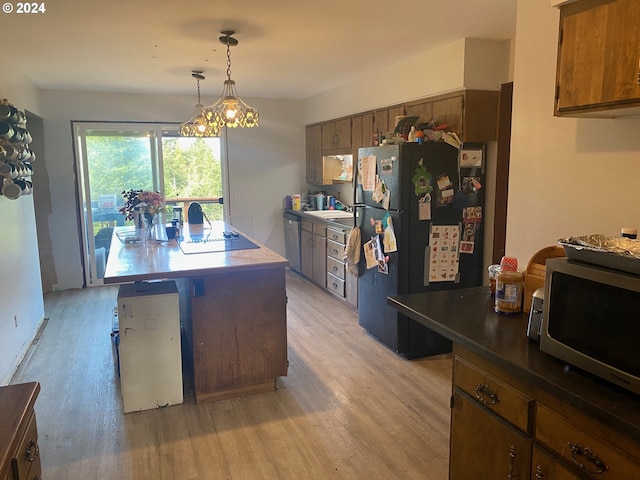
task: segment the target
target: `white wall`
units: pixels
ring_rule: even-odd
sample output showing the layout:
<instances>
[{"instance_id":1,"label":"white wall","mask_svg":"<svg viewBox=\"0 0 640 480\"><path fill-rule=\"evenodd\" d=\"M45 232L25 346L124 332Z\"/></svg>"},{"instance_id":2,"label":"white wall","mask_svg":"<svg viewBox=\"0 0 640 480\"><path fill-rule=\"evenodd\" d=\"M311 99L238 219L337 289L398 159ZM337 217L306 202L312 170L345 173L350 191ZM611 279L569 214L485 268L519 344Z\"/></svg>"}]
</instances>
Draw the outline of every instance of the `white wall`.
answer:
<instances>
[{"instance_id":1,"label":"white wall","mask_svg":"<svg viewBox=\"0 0 640 480\"><path fill-rule=\"evenodd\" d=\"M14 200L9 200L0 195L0 225L2 225L2 247L0 258L0 386L8 383L31 342L44 315L33 196L27 196ZM10 69L4 69L0 79L0 98L5 98L16 107L36 113L40 111L37 91L28 79ZM0 58L0 64L11 66L11 62ZM37 162L33 166L39 168Z\"/></svg>"},{"instance_id":2,"label":"white wall","mask_svg":"<svg viewBox=\"0 0 640 480\"><path fill-rule=\"evenodd\" d=\"M174 122L186 121L192 115L195 101L191 96L115 94L88 92L42 91L43 115L45 119L45 138L53 211L49 221L56 269L60 289L81 287L83 282L79 237L76 219L75 182L73 174L74 158L71 131L71 120L111 121ZM230 171L230 191L228 196L233 224L235 219L253 225L253 238L284 256L284 230L282 222L282 198L288 193L298 191L304 179L305 134L301 101L250 99L245 100L260 111L260 127L253 129L237 129L229 131L228 148Z\"/></svg>"},{"instance_id":3,"label":"white wall","mask_svg":"<svg viewBox=\"0 0 640 480\"><path fill-rule=\"evenodd\" d=\"M513 117L506 253L517 257L523 268L534 253L545 246L555 245L560 238L595 233L617 236L623 226L640 227L640 215L637 178L640 173L640 119L578 119L553 117L553 108L559 11L548 3L537 0L518 0L515 49Z\"/></svg>"}]
</instances>

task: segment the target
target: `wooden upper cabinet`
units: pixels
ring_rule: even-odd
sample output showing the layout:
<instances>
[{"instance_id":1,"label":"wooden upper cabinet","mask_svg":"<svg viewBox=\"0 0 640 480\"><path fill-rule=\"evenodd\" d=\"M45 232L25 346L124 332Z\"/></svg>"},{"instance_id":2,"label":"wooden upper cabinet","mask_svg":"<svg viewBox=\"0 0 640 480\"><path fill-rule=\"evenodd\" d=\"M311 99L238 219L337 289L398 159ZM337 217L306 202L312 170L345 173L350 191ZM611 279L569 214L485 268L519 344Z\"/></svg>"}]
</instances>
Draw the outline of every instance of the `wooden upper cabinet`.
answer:
<instances>
[{"instance_id":1,"label":"wooden upper cabinet","mask_svg":"<svg viewBox=\"0 0 640 480\"><path fill-rule=\"evenodd\" d=\"M399 105L393 107L377 110L374 113L374 131L378 132L386 136L389 132L393 132L395 125L395 120L396 116L405 116L405 110L404 105Z\"/></svg>"},{"instance_id":2,"label":"wooden upper cabinet","mask_svg":"<svg viewBox=\"0 0 640 480\"><path fill-rule=\"evenodd\" d=\"M357 158L358 149L362 147L369 147L373 146L374 121L373 117L373 113L365 113L367 114L355 115L352 119L352 149L354 158Z\"/></svg>"},{"instance_id":3,"label":"wooden upper cabinet","mask_svg":"<svg viewBox=\"0 0 640 480\"><path fill-rule=\"evenodd\" d=\"M322 131L321 124L319 124L306 126L306 181L309 183L313 183L320 182L322 178L322 171L323 167L322 156L322 147L321 143L322 139Z\"/></svg>"},{"instance_id":4,"label":"wooden upper cabinet","mask_svg":"<svg viewBox=\"0 0 640 480\"><path fill-rule=\"evenodd\" d=\"M432 99L427 101L421 101L417 103L413 103L405 105L405 111L407 116L418 116L419 118L417 121L418 124L422 123L426 123L430 121L434 118L433 113L433 103Z\"/></svg>"},{"instance_id":5,"label":"wooden upper cabinet","mask_svg":"<svg viewBox=\"0 0 640 480\"><path fill-rule=\"evenodd\" d=\"M465 90L408 103L405 106L407 116L420 116L418 123L424 123L434 120L436 124L447 124L446 131L455 132L465 142L484 142L497 140L497 124L499 91Z\"/></svg>"},{"instance_id":6,"label":"wooden upper cabinet","mask_svg":"<svg viewBox=\"0 0 640 480\"><path fill-rule=\"evenodd\" d=\"M345 150L350 150L352 137L351 128L351 118L342 119L328 122L322 124L322 151Z\"/></svg>"},{"instance_id":7,"label":"wooden upper cabinet","mask_svg":"<svg viewBox=\"0 0 640 480\"><path fill-rule=\"evenodd\" d=\"M559 33L556 84L555 116L577 116L608 117L640 114L640 0L581 0L561 7Z\"/></svg>"}]
</instances>

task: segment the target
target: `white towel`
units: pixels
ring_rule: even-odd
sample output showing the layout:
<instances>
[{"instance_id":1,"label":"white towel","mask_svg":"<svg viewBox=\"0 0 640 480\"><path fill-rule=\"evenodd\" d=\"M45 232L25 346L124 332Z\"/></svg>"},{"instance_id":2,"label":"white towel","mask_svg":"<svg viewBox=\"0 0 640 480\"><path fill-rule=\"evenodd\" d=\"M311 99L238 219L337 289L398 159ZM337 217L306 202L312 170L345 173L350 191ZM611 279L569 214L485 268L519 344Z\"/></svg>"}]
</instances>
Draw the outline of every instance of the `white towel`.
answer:
<instances>
[{"instance_id":1,"label":"white towel","mask_svg":"<svg viewBox=\"0 0 640 480\"><path fill-rule=\"evenodd\" d=\"M360 227L353 227L349 235L345 249L344 258L343 258L346 263L348 272L355 276L358 276L358 265L360 260L361 240Z\"/></svg>"}]
</instances>

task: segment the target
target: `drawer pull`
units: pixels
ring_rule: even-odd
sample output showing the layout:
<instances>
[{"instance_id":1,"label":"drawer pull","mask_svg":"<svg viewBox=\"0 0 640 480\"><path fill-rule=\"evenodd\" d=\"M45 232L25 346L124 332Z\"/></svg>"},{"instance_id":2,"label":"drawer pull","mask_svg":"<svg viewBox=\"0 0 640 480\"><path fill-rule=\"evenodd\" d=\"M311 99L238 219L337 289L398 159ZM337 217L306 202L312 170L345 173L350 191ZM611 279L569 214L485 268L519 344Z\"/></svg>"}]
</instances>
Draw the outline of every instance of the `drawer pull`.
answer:
<instances>
[{"instance_id":1,"label":"drawer pull","mask_svg":"<svg viewBox=\"0 0 640 480\"><path fill-rule=\"evenodd\" d=\"M33 438L28 441L25 452L25 457L28 462L34 462L37 458L39 454L39 449L37 444L35 440Z\"/></svg>"},{"instance_id":2,"label":"drawer pull","mask_svg":"<svg viewBox=\"0 0 640 480\"><path fill-rule=\"evenodd\" d=\"M572 461L580 468L585 471L592 474L600 474L610 469L598 456L593 453L589 447L583 447L582 445L569 442L568 444L570 448ZM575 457L581 457L587 462L592 464L597 468L594 470L592 469L578 458Z\"/></svg>"},{"instance_id":3,"label":"drawer pull","mask_svg":"<svg viewBox=\"0 0 640 480\"><path fill-rule=\"evenodd\" d=\"M514 472L514 465L517 454L515 445L511 445L509 454L510 458L510 470L508 475L507 476L508 480L512 480L517 478L517 476Z\"/></svg>"},{"instance_id":4,"label":"drawer pull","mask_svg":"<svg viewBox=\"0 0 640 480\"><path fill-rule=\"evenodd\" d=\"M536 468L535 478L539 480L540 479L541 479L545 476L541 465L537 465Z\"/></svg>"},{"instance_id":5,"label":"drawer pull","mask_svg":"<svg viewBox=\"0 0 640 480\"><path fill-rule=\"evenodd\" d=\"M475 397L479 400L486 405L494 405L501 400L500 399L496 392L492 391L488 385L484 384L475 384Z\"/></svg>"},{"instance_id":6,"label":"drawer pull","mask_svg":"<svg viewBox=\"0 0 640 480\"><path fill-rule=\"evenodd\" d=\"M332 269L334 272L338 272L339 271L338 267L334 265L332 268Z\"/></svg>"}]
</instances>

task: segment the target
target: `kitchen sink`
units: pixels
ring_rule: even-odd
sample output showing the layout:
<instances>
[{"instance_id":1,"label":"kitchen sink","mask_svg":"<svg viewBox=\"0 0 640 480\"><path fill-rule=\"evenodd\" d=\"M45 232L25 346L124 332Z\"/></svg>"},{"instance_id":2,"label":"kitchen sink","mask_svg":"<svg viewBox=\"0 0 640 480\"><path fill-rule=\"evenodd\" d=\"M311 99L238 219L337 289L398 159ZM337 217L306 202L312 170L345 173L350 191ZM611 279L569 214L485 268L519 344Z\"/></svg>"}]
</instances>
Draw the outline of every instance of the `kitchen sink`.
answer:
<instances>
[{"instance_id":1,"label":"kitchen sink","mask_svg":"<svg viewBox=\"0 0 640 480\"><path fill-rule=\"evenodd\" d=\"M319 217L324 219L347 218L353 218L353 212L348 212L344 210L311 210L309 211L305 211L305 213L310 215Z\"/></svg>"}]
</instances>

